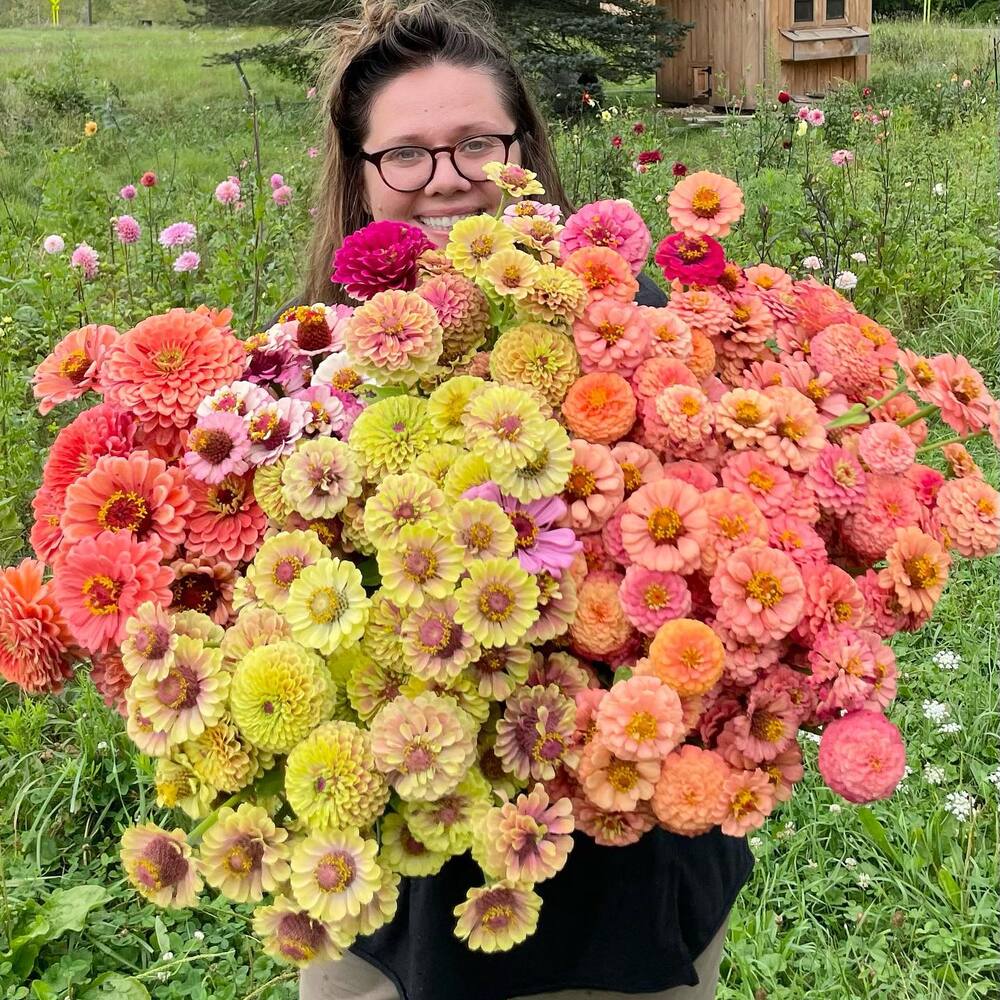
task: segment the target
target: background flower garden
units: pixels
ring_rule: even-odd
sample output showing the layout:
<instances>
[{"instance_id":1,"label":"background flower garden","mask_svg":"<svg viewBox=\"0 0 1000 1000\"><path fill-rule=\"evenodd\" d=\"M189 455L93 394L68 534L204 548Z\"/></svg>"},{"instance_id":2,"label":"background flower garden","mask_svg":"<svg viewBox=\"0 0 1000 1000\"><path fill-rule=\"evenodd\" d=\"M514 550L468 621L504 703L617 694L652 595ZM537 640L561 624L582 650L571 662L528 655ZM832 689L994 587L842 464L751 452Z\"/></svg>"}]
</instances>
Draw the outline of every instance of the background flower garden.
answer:
<instances>
[{"instance_id":1,"label":"background flower garden","mask_svg":"<svg viewBox=\"0 0 1000 1000\"><path fill-rule=\"evenodd\" d=\"M174 106L168 121L191 126L159 149L138 123L139 98L93 93L71 114L41 112L40 85L56 96L82 84L97 55L76 52L58 72L7 80L4 108L15 119L0 167L5 271L0 286L4 481L16 485L3 508L4 563L22 554L28 500L55 426L32 415L27 374L66 332L90 319L123 327L174 304L230 306L238 329L255 332L294 285L294 263L308 228L307 192L313 164L308 97L262 82L259 161L243 107L231 103L231 132ZM917 68L874 73L870 93L842 92L793 122L778 104L708 134L671 127L654 113L609 106L588 123L556 128L566 177L578 203L596 196L630 196L646 219L668 223L659 205L684 171L709 168L735 176L746 194L749 212L727 244L738 259L768 259L800 276L817 272L898 333L902 346L966 354L996 389L995 156L989 131L996 112L995 80L983 37L954 36L958 58L930 52L919 66L919 36L884 27L885 43ZM893 801L868 809L841 808L826 791L802 788L780 833L768 827L751 843L761 863L734 917L724 996L870 995L925 986L929 969L941 996L986 996L994 988L997 758L995 683L995 568L990 562L960 569L929 633L895 642L902 670L897 715L909 747L911 773ZM239 916L218 907L139 919L115 862L121 824L154 816L146 764L88 686L66 701L27 701L6 690L0 733L5 816L3 923L10 969L0 955L0 982L15 988L31 971L48 978L34 995L60 995L64 984L127 971L153 995L279 996L292 989L268 960L255 952ZM47 153L45 138L59 145L50 172L32 177L33 157ZM996 464L983 452L986 476L996 483Z\"/></svg>"}]
</instances>

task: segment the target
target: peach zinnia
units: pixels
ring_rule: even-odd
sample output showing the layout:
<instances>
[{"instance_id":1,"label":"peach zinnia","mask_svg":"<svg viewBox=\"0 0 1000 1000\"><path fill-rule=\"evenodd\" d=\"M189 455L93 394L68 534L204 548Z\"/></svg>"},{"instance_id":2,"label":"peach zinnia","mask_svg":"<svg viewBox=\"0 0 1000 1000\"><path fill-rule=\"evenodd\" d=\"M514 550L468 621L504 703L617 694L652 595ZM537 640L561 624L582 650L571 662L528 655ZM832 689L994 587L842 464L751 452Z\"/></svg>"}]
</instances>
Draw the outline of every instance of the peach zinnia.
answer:
<instances>
[{"instance_id":1,"label":"peach zinnia","mask_svg":"<svg viewBox=\"0 0 1000 1000\"><path fill-rule=\"evenodd\" d=\"M578 776L582 789L589 800L602 809L610 811L634 811L640 802L651 798L661 771L661 762L658 758L638 761L623 759L595 738L583 750L578 770Z\"/></svg>"},{"instance_id":2,"label":"peach zinnia","mask_svg":"<svg viewBox=\"0 0 1000 1000\"><path fill-rule=\"evenodd\" d=\"M775 792L767 772L756 769L751 771L732 771L723 788L723 795L725 802L725 817L721 825L722 833L732 836L742 836L751 830L762 826L766 818L774 807L776 799Z\"/></svg>"},{"instance_id":3,"label":"peach zinnia","mask_svg":"<svg viewBox=\"0 0 1000 1000\"><path fill-rule=\"evenodd\" d=\"M704 834L723 821L726 811L726 801L723 795L723 788L732 771L722 757L714 751L691 745L684 745L664 758L661 773L651 803L653 811L662 825L671 832L690 837Z\"/></svg>"},{"instance_id":4,"label":"peach zinnia","mask_svg":"<svg viewBox=\"0 0 1000 1000\"><path fill-rule=\"evenodd\" d=\"M805 591L801 575L793 560L783 552L765 547L745 546L735 551L721 563L710 581L711 596L718 609L718 621L742 641L779 639L789 634L802 618Z\"/></svg>"},{"instance_id":5,"label":"peach zinnia","mask_svg":"<svg viewBox=\"0 0 1000 1000\"><path fill-rule=\"evenodd\" d=\"M725 393L716 404L715 415L716 426L732 443L737 450L758 446L773 429L775 417L773 404L766 395L756 389L736 388Z\"/></svg>"},{"instance_id":6,"label":"peach zinnia","mask_svg":"<svg viewBox=\"0 0 1000 1000\"><path fill-rule=\"evenodd\" d=\"M621 255L608 247L596 246L583 246L570 253L560 265L578 276L587 290L590 302L611 299L631 304L639 287L637 280L633 277L630 265Z\"/></svg>"},{"instance_id":7,"label":"peach zinnia","mask_svg":"<svg viewBox=\"0 0 1000 1000\"><path fill-rule=\"evenodd\" d=\"M938 491L936 513L937 522L947 533L951 547L967 558L980 558L993 554L1000 545L1000 494L983 480L971 477L946 481Z\"/></svg>"},{"instance_id":8,"label":"peach zinnia","mask_svg":"<svg viewBox=\"0 0 1000 1000\"><path fill-rule=\"evenodd\" d=\"M638 489L626 502L626 511L621 524L623 546L633 562L648 569L667 572L690 573L699 566L701 545L707 540L709 524L699 491L691 485L671 477L666 477Z\"/></svg>"},{"instance_id":9,"label":"peach zinnia","mask_svg":"<svg viewBox=\"0 0 1000 1000\"><path fill-rule=\"evenodd\" d=\"M649 332L644 318L633 303L609 299L589 303L581 316L573 325L573 335L583 370L615 372L630 376L644 357L649 343Z\"/></svg>"},{"instance_id":10,"label":"peach zinnia","mask_svg":"<svg viewBox=\"0 0 1000 1000\"><path fill-rule=\"evenodd\" d=\"M719 560L727 557L734 550L745 545L756 544L766 544L768 540L768 523L764 516L749 497L723 487L708 489L703 495L703 502L709 518L709 535L701 549L701 570L708 575L713 573Z\"/></svg>"},{"instance_id":11,"label":"peach zinnia","mask_svg":"<svg viewBox=\"0 0 1000 1000\"><path fill-rule=\"evenodd\" d=\"M576 439L572 441L573 463L562 496L567 506L567 513L557 522L560 527L572 527L578 534L600 530L624 498L624 474L607 446Z\"/></svg>"},{"instance_id":12,"label":"peach zinnia","mask_svg":"<svg viewBox=\"0 0 1000 1000\"><path fill-rule=\"evenodd\" d=\"M568 630L575 650L584 656L595 659L603 659L626 643L632 634L632 626L621 605L619 590L622 578L616 573L598 570L590 572L578 589L578 604L576 614Z\"/></svg>"},{"instance_id":13,"label":"peach zinnia","mask_svg":"<svg viewBox=\"0 0 1000 1000\"><path fill-rule=\"evenodd\" d=\"M722 676L725 656L723 643L708 625L695 619L681 618L665 622L658 630L650 646L648 657L636 664L635 674L654 676L672 688L683 698L704 694L712 689Z\"/></svg>"},{"instance_id":14,"label":"peach zinnia","mask_svg":"<svg viewBox=\"0 0 1000 1000\"><path fill-rule=\"evenodd\" d=\"M562 404L562 410L569 430L575 435L595 443L610 444L625 436L634 424L636 413L636 400L629 383L619 374L608 372L592 372L581 377L571 386Z\"/></svg>"},{"instance_id":15,"label":"peach zinnia","mask_svg":"<svg viewBox=\"0 0 1000 1000\"><path fill-rule=\"evenodd\" d=\"M35 397L39 400L39 413L44 416L58 404L78 398L99 384L100 370L106 351L119 335L113 326L92 324L69 333L38 366L33 377L33 389Z\"/></svg>"},{"instance_id":16,"label":"peach zinnia","mask_svg":"<svg viewBox=\"0 0 1000 1000\"><path fill-rule=\"evenodd\" d=\"M639 311L648 328L650 336L650 353L655 356L662 356L676 359L685 363L690 359L692 352L692 337L690 327L678 313L668 307L641 306Z\"/></svg>"},{"instance_id":17,"label":"peach zinnia","mask_svg":"<svg viewBox=\"0 0 1000 1000\"><path fill-rule=\"evenodd\" d=\"M887 568L882 571L881 583L885 585L891 582L902 610L909 612L929 614L940 598L948 574L951 558L938 541L914 527L897 529L895 540L886 553Z\"/></svg>"},{"instance_id":18,"label":"peach zinnia","mask_svg":"<svg viewBox=\"0 0 1000 1000\"><path fill-rule=\"evenodd\" d=\"M675 691L655 677L635 675L620 683L614 684L598 708L596 718L597 735L600 741L617 756L629 760L660 760L684 739L683 711L680 699Z\"/></svg>"},{"instance_id":19,"label":"peach zinnia","mask_svg":"<svg viewBox=\"0 0 1000 1000\"><path fill-rule=\"evenodd\" d=\"M671 191L667 201L667 209L672 227L679 232L694 232L716 237L728 235L731 224L743 216L744 208L741 189L729 178L706 171L698 171L685 177Z\"/></svg>"}]
</instances>

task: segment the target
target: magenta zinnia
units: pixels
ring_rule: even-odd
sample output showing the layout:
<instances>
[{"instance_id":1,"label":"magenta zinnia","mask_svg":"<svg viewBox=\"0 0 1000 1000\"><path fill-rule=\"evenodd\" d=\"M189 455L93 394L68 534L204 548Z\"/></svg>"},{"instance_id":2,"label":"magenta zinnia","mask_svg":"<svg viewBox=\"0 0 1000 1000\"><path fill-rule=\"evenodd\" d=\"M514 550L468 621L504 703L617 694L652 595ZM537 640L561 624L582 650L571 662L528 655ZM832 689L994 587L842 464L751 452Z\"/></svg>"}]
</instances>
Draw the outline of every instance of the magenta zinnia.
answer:
<instances>
[{"instance_id":1,"label":"magenta zinnia","mask_svg":"<svg viewBox=\"0 0 1000 1000\"><path fill-rule=\"evenodd\" d=\"M346 237L334 256L330 281L344 285L348 293L356 299L367 300L379 292L394 289L409 291L416 286L418 271L417 262L421 252L433 247L419 228L396 221L377 221Z\"/></svg>"}]
</instances>

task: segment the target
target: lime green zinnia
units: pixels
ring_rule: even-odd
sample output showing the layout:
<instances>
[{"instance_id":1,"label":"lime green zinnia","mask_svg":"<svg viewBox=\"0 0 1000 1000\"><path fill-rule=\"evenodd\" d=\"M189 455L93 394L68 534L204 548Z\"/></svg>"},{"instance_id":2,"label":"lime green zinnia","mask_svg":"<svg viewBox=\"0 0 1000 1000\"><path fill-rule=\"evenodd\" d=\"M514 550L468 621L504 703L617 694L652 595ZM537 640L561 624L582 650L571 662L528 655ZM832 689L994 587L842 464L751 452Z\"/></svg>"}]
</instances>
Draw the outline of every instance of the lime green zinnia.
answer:
<instances>
[{"instance_id":1,"label":"lime green zinnia","mask_svg":"<svg viewBox=\"0 0 1000 1000\"><path fill-rule=\"evenodd\" d=\"M519 564L516 559L494 558L473 563L468 566L468 575L462 582L456 595L459 605L455 619L484 647L490 647L517 644L538 617L539 589L535 581Z\"/></svg>"},{"instance_id":2,"label":"lime green zinnia","mask_svg":"<svg viewBox=\"0 0 1000 1000\"><path fill-rule=\"evenodd\" d=\"M363 633L368 616L370 602L362 585L361 572L352 562L338 559L321 559L315 565L305 568L289 589L288 600L284 610L294 638L299 642L328 656L338 649L357 641Z\"/></svg>"},{"instance_id":3,"label":"lime green zinnia","mask_svg":"<svg viewBox=\"0 0 1000 1000\"><path fill-rule=\"evenodd\" d=\"M397 395L374 403L364 409L353 424L349 437L349 443L361 462L365 476L369 481L376 482L386 475L407 471L415 458L438 441L437 432L428 418L426 400L404 395Z\"/></svg>"}]
</instances>

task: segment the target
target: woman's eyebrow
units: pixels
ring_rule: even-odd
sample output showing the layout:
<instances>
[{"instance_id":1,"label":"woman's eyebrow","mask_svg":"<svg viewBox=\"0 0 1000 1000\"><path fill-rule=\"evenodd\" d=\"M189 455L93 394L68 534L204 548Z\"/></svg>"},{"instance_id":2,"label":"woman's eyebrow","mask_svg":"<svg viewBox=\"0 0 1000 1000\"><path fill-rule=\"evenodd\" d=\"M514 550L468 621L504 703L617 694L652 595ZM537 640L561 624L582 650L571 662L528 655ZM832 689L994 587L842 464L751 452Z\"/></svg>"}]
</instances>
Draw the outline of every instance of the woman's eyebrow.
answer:
<instances>
[{"instance_id":1,"label":"woman's eyebrow","mask_svg":"<svg viewBox=\"0 0 1000 1000\"><path fill-rule=\"evenodd\" d=\"M492 134L497 132L497 126L493 123L480 121L462 125L452 130L450 137L454 140L479 134L487 133ZM389 139L379 148L384 148L408 144L424 145L423 136L417 133L407 133Z\"/></svg>"}]
</instances>

